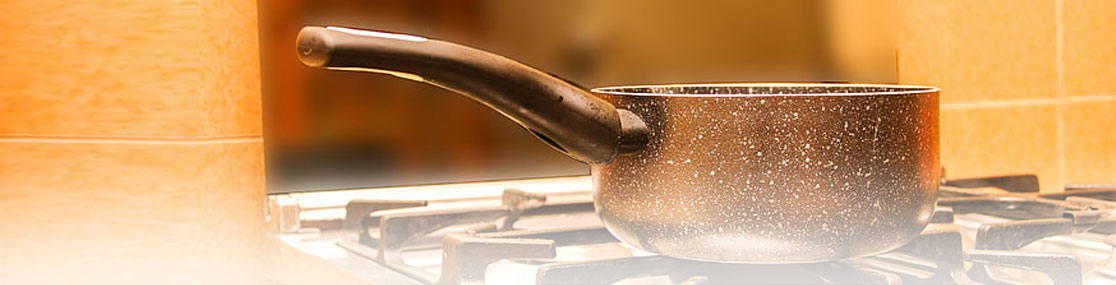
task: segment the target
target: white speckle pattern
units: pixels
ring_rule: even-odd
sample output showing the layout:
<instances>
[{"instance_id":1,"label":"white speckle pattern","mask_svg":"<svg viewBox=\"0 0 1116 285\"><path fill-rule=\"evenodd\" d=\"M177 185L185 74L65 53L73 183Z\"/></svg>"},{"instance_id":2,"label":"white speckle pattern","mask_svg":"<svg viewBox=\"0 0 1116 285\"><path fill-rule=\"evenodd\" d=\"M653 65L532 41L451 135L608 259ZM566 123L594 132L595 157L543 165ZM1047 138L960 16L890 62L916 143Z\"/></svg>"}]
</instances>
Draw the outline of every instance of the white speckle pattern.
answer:
<instances>
[{"instance_id":1,"label":"white speckle pattern","mask_svg":"<svg viewBox=\"0 0 1116 285\"><path fill-rule=\"evenodd\" d=\"M896 248L916 236L927 223L935 200L939 175L938 158L938 103L936 90L874 96L866 93L900 91L904 88L831 85L827 87L713 86L674 85L667 87L636 87L620 90L624 93L657 93L653 96L598 94L605 99L642 117L650 129L650 142L642 151L621 155L608 164L593 165L596 210L609 230L622 241L651 252L680 258L728 262L763 263L812 262L873 254ZM670 96L662 94L690 94L686 96ZM843 96L833 94L860 93Z\"/></svg>"}]
</instances>

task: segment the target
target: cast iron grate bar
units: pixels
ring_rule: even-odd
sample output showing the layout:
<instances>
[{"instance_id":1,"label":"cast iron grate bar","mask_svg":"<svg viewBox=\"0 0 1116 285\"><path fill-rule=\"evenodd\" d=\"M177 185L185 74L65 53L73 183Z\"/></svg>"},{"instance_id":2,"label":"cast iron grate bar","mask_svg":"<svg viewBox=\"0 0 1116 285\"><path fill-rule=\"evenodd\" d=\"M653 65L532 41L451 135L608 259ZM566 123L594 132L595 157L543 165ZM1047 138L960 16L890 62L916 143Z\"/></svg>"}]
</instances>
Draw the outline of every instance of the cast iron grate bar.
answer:
<instances>
[{"instance_id":1,"label":"cast iron grate bar","mask_svg":"<svg viewBox=\"0 0 1116 285\"><path fill-rule=\"evenodd\" d=\"M944 179L942 185L964 188L977 188L990 187L1002 189L1010 192L1025 193L1035 193L1039 192L1039 186L1038 177L1033 174L1021 174L1017 175L1012 175L996 176L973 178L955 179Z\"/></svg>"}]
</instances>

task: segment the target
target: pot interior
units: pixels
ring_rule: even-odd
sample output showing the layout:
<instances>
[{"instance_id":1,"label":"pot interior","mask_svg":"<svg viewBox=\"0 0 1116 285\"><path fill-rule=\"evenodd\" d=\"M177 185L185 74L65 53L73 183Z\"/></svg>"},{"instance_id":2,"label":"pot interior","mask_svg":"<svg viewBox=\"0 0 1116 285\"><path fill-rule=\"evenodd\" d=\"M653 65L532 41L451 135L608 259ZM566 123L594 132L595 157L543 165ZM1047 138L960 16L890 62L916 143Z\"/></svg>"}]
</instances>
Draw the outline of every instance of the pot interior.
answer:
<instances>
[{"instance_id":1,"label":"pot interior","mask_svg":"<svg viewBox=\"0 0 1116 285\"><path fill-rule=\"evenodd\" d=\"M780 96L854 96L877 95L895 95L924 93L938 91L933 87L902 85L872 84L807 83L718 83L716 84L679 84L622 86L595 88L591 92L615 95L642 96L704 97L725 97Z\"/></svg>"}]
</instances>

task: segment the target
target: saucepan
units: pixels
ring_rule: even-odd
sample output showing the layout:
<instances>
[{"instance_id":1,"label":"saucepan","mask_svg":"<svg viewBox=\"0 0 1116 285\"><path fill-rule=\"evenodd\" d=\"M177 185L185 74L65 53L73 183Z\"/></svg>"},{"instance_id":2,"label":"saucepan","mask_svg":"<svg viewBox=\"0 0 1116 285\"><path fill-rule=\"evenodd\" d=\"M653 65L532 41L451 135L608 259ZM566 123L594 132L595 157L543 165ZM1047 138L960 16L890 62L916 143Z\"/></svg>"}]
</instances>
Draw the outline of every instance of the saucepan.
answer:
<instances>
[{"instance_id":1,"label":"saucepan","mask_svg":"<svg viewBox=\"0 0 1116 285\"><path fill-rule=\"evenodd\" d=\"M587 90L555 76L498 55L452 43L410 35L336 27L304 27L298 36L297 47L302 62L311 67L381 73L431 84L465 95L503 114L558 151L590 165L596 211L606 228L622 242L643 250L677 258L720 262L765 263L817 262L882 253L897 248L917 236L932 217L939 177L938 89L930 87L880 84L760 83L679 84L609 87Z\"/></svg>"}]
</instances>

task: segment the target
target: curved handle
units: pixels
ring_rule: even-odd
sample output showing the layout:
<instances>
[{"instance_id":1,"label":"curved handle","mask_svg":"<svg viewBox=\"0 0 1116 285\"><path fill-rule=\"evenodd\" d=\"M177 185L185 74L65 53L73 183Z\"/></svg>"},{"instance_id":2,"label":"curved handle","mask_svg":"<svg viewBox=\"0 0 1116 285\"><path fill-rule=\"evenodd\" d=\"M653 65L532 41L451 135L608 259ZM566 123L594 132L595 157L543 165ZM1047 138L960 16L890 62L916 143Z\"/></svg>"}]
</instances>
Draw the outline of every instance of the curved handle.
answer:
<instances>
[{"instance_id":1,"label":"curved handle","mask_svg":"<svg viewBox=\"0 0 1116 285\"><path fill-rule=\"evenodd\" d=\"M610 161L616 154L640 149L647 142L647 128L638 117L627 110L617 109L611 104L564 80L504 57L461 45L409 35L334 27L303 27L298 36L298 50L301 62L312 67L381 73L431 84L462 94L496 110L525 128L556 149L580 161L588 163L604 163Z\"/></svg>"}]
</instances>

